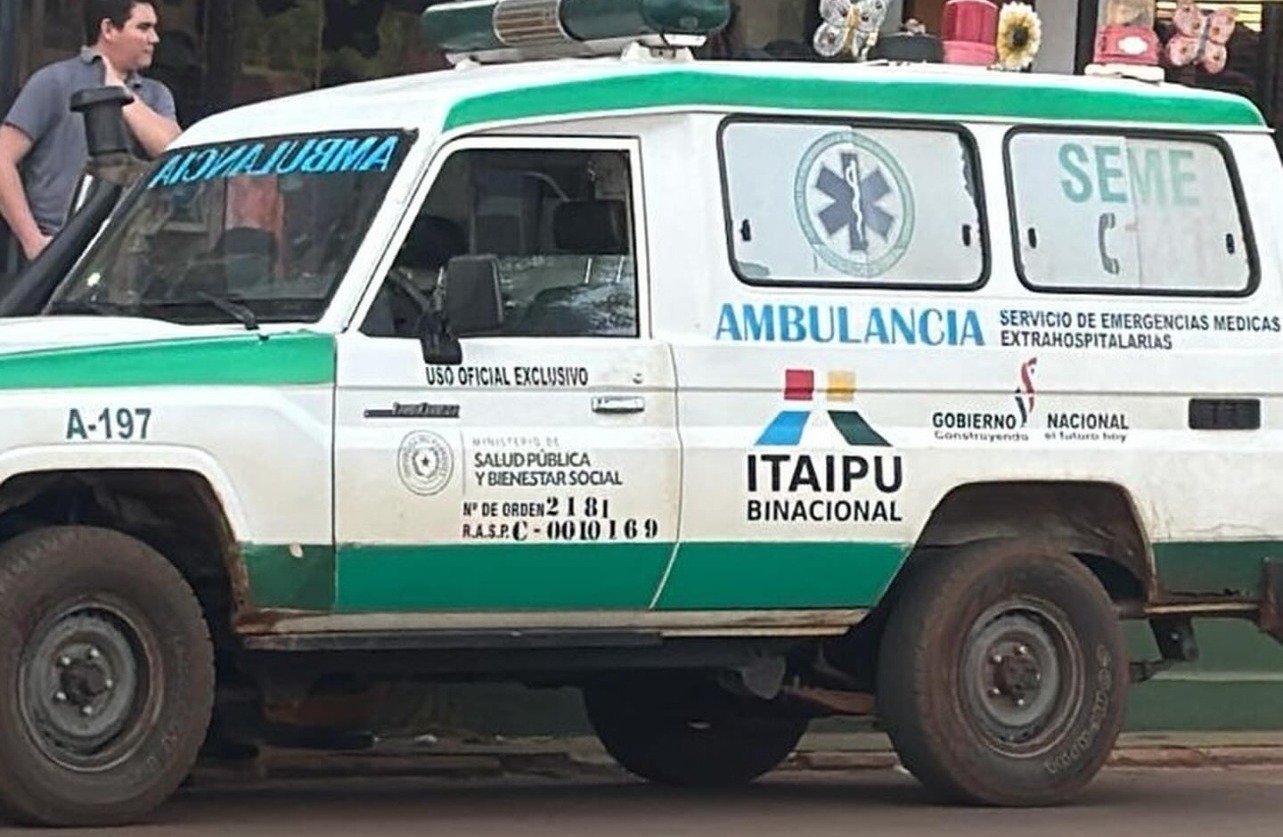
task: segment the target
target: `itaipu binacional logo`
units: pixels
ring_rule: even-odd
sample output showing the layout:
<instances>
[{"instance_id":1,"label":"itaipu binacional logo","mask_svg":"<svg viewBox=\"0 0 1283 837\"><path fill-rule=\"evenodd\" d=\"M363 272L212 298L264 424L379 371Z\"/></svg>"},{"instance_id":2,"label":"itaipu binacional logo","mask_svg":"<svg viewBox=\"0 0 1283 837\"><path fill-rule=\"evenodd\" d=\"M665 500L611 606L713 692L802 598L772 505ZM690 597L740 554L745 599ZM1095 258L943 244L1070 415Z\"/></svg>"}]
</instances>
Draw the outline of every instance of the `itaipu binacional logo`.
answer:
<instances>
[{"instance_id":1,"label":"itaipu binacional logo","mask_svg":"<svg viewBox=\"0 0 1283 837\"><path fill-rule=\"evenodd\" d=\"M831 406L824 412L847 444L853 446L889 447L890 443L870 425L861 413L852 406L856 390L855 373L848 370L828 371L824 387L817 387L815 370L810 369L786 369L783 394L784 401L813 403L818 388ZM756 443L760 446L798 446L813 410L809 409L787 409L779 411L760 435Z\"/></svg>"},{"instance_id":2,"label":"itaipu binacional logo","mask_svg":"<svg viewBox=\"0 0 1283 837\"><path fill-rule=\"evenodd\" d=\"M855 277L870 278L886 274L901 258L910 246L915 220L913 198L906 175L888 150L867 136L844 129L824 135L807 149L796 172L794 188L795 210L803 232L815 252L827 265Z\"/></svg>"},{"instance_id":3,"label":"itaipu binacional logo","mask_svg":"<svg viewBox=\"0 0 1283 837\"><path fill-rule=\"evenodd\" d=\"M439 493L449 482L454 470L454 455L447 442L438 434L428 431L416 431L408 434L400 445L397 462L399 476L406 488L416 495L431 496Z\"/></svg>"}]
</instances>

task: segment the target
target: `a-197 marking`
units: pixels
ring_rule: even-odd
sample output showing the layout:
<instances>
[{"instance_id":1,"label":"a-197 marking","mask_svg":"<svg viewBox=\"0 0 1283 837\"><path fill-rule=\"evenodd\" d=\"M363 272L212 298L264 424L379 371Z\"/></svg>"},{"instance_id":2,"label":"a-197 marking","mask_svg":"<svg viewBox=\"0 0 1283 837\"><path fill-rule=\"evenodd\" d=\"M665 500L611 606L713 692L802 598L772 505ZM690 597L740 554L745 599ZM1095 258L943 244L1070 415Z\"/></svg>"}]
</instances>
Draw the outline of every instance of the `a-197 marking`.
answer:
<instances>
[{"instance_id":1,"label":"a-197 marking","mask_svg":"<svg viewBox=\"0 0 1283 837\"><path fill-rule=\"evenodd\" d=\"M65 435L65 440L147 440L152 409L147 407L137 408L123 408L104 408L88 422L85 417L92 411L83 412L78 408L71 408L68 412Z\"/></svg>"}]
</instances>

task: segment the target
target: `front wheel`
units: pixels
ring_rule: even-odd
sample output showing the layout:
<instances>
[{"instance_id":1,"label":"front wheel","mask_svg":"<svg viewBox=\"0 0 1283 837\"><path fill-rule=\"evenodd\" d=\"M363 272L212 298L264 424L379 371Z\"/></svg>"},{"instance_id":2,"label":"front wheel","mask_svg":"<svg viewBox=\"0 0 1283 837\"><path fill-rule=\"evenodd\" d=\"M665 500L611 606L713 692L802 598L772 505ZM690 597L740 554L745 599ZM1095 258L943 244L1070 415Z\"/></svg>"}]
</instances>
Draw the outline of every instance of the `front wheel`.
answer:
<instances>
[{"instance_id":1,"label":"front wheel","mask_svg":"<svg viewBox=\"0 0 1283 837\"><path fill-rule=\"evenodd\" d=\"M0 813L22 823L61 826L106 826L132 822L161 804L178 786L192 767L208 726L213 695L213 651L201 610L187 582L166 559L141 541L115 531L69 525L27 532L0 546L0 681L8 693L0 703Z\"/></svg>"},{"instance_id":2,"label":"front wheel","mask_svg":"<svg viewBox=\"0 0 1283 837\"><path fill-rule=\"evenodd\" d=\"M807 719L777 715L763 702L734 696L722 691L709 679L653 676L640 681L629 678L590 685L583 690L588 717L608 753L624 768L638 777L657 783L687 787L727 787L747 784L779 765L794 749L807 727Z\"/></svg>"},{"instance_id":3,"label":"front wheel","mask_svg":"<svg viewBox=\"0 0 1283 837\"><path fill-rule=\"evenodd\" d=\"M890 616L878 656L877 709L905 767L935 793L950 800L976 804L1023 806L1062 803L1084 787L1105 763L1122 725L1130 671L1121 627L1109 597L1097 579L1070 554L1014 541L996 540L961 547L939 555L908 576L903 596Z\"/></svg>"}]
</instances>

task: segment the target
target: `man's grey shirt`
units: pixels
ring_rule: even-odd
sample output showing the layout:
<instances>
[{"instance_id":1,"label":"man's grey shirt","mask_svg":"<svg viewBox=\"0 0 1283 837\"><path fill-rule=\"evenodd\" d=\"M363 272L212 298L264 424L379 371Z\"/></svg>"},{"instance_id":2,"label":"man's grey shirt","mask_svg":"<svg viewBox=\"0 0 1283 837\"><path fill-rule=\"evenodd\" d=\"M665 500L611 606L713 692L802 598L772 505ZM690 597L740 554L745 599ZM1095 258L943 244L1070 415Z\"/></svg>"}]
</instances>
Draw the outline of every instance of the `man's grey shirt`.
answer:
<instances>
[{"instance_id":1,"label":"man's grey shirt","mask_svg":"<svg viewBox=\"0 0 1283 837\"><path fill-rule=\"evenodd\" d=\"M101 57L93 50L84 48L78 56L45 66L31 75L3 122L20 130L33 141L32 148L21 164L22 179L32 213L41 231L48 235L56 233L64 223L77 185L83 175L88 153L82 116L70 110L71 96L81 90L104 86L104 68ZM175 107L172 94L163 83L133 73L125 80L130 92L162 116L175 119Z\"/></svg>"}]
</instances>

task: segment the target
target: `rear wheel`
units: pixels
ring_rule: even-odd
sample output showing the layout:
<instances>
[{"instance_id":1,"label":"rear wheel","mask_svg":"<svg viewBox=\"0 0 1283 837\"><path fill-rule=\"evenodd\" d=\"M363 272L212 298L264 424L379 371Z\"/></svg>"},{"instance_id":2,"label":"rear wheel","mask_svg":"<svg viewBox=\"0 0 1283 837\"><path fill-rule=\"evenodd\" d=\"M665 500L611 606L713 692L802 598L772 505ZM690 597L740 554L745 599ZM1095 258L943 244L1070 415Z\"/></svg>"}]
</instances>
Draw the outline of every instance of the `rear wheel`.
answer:
<instances>
[{"instance_id":1,"label":"rear wheel","mask_svg":"<svg viewBox=\"0 0 1283 837\"><path fill-rule=\"evenodd\" d=\"M188 584L170 563L147 545L120 532L86 527L55 527L28 532L0 546L0 680L11 692L0 704L0 812L24 823L69 826L101 826L132 822L157 807L177 788L194 762L208 726L213 693L213 652L199 606Z\"/></svg>"},{"instance_id":2,"label":"rear wheel","mask_svg":"<svg viewBox=\"0 0 1283 837\"><path fill-rule=\"evenodd\" d=\"M889 620L880 651L877 690L878 711L905 767L936 794L960 802L1013 806L1053 804L1066 801L1087 784L1105 763L1122 725L1129 672L1121 626L1108 596L1098 580L1070 554L1012 541L988 541L948 551L914 572Z\"/></svg>"},{"instance_id":3,"label":"rear wheel","mask_svg":"<svg viewBox=\"0 0 1283 837\"><path fill-rule=\"evenodd\" d=\"M629 678L594 684L584 689L585 706L591 722L606 750L620 765L638 777L657 783L693 787L721 787L747 784L780 764L794 749L807 727L807 719L779 716L765 702L739 698L724 691L708 680L682 677L663 678L656 676L642 680Z\"/></svg>"}]
</instances>

